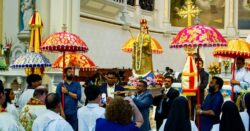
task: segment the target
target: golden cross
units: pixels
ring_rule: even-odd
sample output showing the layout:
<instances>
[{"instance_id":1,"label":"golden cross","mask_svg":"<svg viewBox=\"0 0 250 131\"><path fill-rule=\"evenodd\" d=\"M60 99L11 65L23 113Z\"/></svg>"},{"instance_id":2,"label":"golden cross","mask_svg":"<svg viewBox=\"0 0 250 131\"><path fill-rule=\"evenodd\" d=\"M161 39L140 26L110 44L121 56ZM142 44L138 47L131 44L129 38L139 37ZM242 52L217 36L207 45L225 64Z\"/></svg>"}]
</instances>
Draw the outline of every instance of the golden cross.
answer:
<instances>
[{"instance_id":1,"label":"golden cross","mask_svg":"<svg viewBox=\"0 0 250 131\"><path fill-rule=\"evenodd\" d=\"M180 9L177 8L177 14L181 17L185 18L188 17L188 26L191 26L192 24L192 17L194 17L200 13L201 11L199 8L194 5L193 4L192 0L188 0L185 2L185 6Z\"/></svg>"}]
</instances>

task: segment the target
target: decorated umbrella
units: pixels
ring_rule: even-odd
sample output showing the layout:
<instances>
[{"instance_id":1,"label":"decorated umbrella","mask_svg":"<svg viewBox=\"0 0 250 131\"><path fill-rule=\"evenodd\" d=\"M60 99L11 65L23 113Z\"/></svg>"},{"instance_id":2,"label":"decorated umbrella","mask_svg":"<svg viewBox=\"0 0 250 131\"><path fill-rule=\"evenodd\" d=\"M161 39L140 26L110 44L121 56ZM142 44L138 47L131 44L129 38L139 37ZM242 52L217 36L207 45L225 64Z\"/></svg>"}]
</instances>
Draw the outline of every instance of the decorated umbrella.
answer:
<instances>
[{"instance_id":1,"label":"decorated umbrella","mask_svg":"<svg viewBox=\"0 0 250 131\"><path fill-rule=\"evenodd\" d=\"M199 53L199 47L207 47L222 46L226 46L227 44L225 39L224 38L215 28L206 26L204 25L196 25L194 26L190 26L183 29L179 32L177 33L176 37L174 37L170 44L170 48L180 48L184 47L188 52L192 52L196 46ZM187 57L190 61L194 61L191 59L193 59L191 55L193 53L189 53L191 54ZM198 92L198 104L200 103L199 90ZM199 81L199 76L198 78ZM198 53L198 57L199 55ZM198 76L200 75L196 75ZM184 91L185 93L185 90Z\"/></svg>"},{"instance_id":2,"label":"decorated umbrella","mask_svg":"<svg viewBox=\"0 0 250 131\"><path fill-rule=\"evenodd\" d=\"M151 41L151 43L152 53L157 54L161 54L163 51L163 49L159 43L156 39L152 38ZM133 49L134 43L136 41L136 37L132 37L134 38L130 38L122 47L122 51L126 52L131 53Z\"/></svg>"},{"instance_id":3,"label":"decorated umbrella","mask_svg":"<svg viewBox=\"0 0 250 131\"><path fill-rule=\"evenodd\" d=\"M11 66L11 68L28 68L31 70L26 70L27 73L27 71L29 72L34 69L35 67L42 68L51 66L51 64L47 58L43 55L39 53L29 52L19 56L14 62ZM37 73L35 69L34 71L31 71L32 72Z\"/></svg>"},{"instance_id":4,"label":"decorated umbrella","mask_svg":"<svg viewBox=\"0 0 250 131\"><path fill-rule=\"evenodd\" d=\"M188 54L187 61L184 68L184 72L182 78L183 92L192 96L197 92L197 104L200 105L200 88L198 85L200 77L199 76L199 65L197 70L193 58L192 54L193 54L195 48L197 47L198 60L199 58L199 47L203 47L226 46L227 45L226 41L222 35L214 28L202 25L196 25L194 26L190 26L183 29L179 32L177 33L176 37L174 37L170 44L170 48L180 48L184 47ZM200 128L200 118L198 114L198 128ZM198 83L194 82L198 80Z\"/></svg>"},{"instance_id":5,"label":"decorated umbrella","mask_svg":"<svg viewBox=\"0 0 250 131\"><path fill-rule=\"evenodd\" d=\"M29 21L29 26L31 30L31 34L29 48L29 52L31 52L40 53L39 46L40 48L41 42L41 38L43 23L41 19L41 17L39 13L35 10L30 20ZM35 66L37 67L29 67L25 68L25 70L26 74L30 74L34 73L38 74L42 74L44 69L39 69L42 67L38 66ZM25 64L24 62L23 64Z\"/></svg>"},{"instance_id":6,"label":"decorated umbrella","mask_svg":"<svg viewBox=\"0 0 250 131\"><path fill-rule=\"evenodd\" d=\"M96 67L93 61L89 58L83 54L81 54L69 53L65 55L65 65L68 67L72 67L81 69L85 70L89 70L91 71L96 69ZM60 56L59 56L53 64L52 67L55 68L63 68L63 55L62 55Z\"/></svg>"},{"instance_id":7,"label":"decorated umbrella","mask_svg":"<svg viewBox=\"0 0 250 131\"><path fill-rule=\"evenodd\" d=\"M74 34L65 31L63 32L58 32L53 34L46 38L41 47L40 48L41 50L48 51L56 51L63 52L63 59L65 58L65 53L66 51L71 52L79 51L86 52L88 51L88 48L84 41L78 36ZM63 60L63 70L65 66L65 61Z\"/></svg>"},{"instance_id":8,"label":"decorated umbrella","mask_svg":"<svg viewBox=\"0 0 250 131\"><path fill-rule=\"evenodd\" d=\"M84 41L78 36L74 34L67 32L66 31L66 25L64 25L63 28L64 31L62 32L58 32L51 35L47 37L40 48L41 50L48 51L56 51L63 52L63 70L65 67L65 53L66 51L70 52L74 52L78 51L87 52L88 50L88 48ZM64 109L64 95L62 95L62 106ZM63 76L64 78L64 73Z\"/></svg>"},{"instance_id":9,"label":"decorated umbrella","mask_svg":"<svg viewBox=\"0 0 250 131\"><path fill-rule=\"evenodd\" d=\"M51 35L45 39L41 47L40 48L41 50L50 51L55 51L64 52L66 51L71 52L80 51L87 52L88 50L88 48L84 41L78 36L74 34L65 31L63 32L58 32Z\"/></svg>"},{"instance_id":10,"label":"decorated umbrella","mask_svg":"<svg viewBox=\"0 0 250 131\"><path fill-rule=\"evenodd\" d=\"M232 78L234 81L235 77L235 73L236 59L237 57L250 58L250 47L249 43L248 43L244 41L239 39L234 39L236 40L231 40L228 42L228 46L226 47L219 47L215 48L214 52L213 53L215 57L229 58L233 58L234 59L234 63L232 69ZM233 91L234 93L234 88L232 87L231 99L233 99L234 96Z\"/></svg>"},{"instance_id":11,"label":"decorated umbrella","mask_svg":"<svg viewBox=\"0 0 250 131\"><path fill-rule=\"evenodd\" d=\"M226 46L227 44L225 39L224 38L215 28L206 26L204 25L196 25L194 26L190 26L183 29L179 32L178 33L175 38L171 41L170 48L174 48L191 47L209 47L222 46Z\"/></svg>"}]
</instances>

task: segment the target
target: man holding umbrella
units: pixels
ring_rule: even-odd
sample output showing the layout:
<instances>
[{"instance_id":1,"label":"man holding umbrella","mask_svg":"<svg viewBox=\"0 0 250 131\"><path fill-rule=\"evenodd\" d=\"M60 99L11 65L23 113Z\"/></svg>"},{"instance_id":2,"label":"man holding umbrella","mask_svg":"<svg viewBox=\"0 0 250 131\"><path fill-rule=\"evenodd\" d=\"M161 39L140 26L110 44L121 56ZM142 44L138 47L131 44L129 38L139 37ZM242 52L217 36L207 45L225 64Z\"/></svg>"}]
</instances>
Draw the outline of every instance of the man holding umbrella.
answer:
<instances>
[{"instance_id":1,"label":"man holding umbrella","mask_svg":"<svg viewBox=\"0 0 250 131\"><path fill-rule=\"evenodd\" d=\"M235 80L231 80L231 83L234 87L234 92L233 92L234 94L233 101L236 102L238 97L240 94L240 92L248 89L250 85L250 75L248 71L244 68L245 63L245 59L242 57L238 57L236 60L236 66L237 70L235 72L236 76L235 74Z\"/></svg>"},{"instance_id":2,"label":"man holding umbrella","mask_svg":"<svg viewBox=\"0 0 250 131\"><path fill-rule=\"evenodd\" d=\"M64 110L66 122L67 120L75 131L78 127L77 110L77 104L78 102L81 98L81 87L79 83L73 80L74 75L73 71L71 67L68 67L64 69L65 78L64 82L59 83L57 87L56 92L62 99L62 103Z\"/></svg>"}]
</instances>

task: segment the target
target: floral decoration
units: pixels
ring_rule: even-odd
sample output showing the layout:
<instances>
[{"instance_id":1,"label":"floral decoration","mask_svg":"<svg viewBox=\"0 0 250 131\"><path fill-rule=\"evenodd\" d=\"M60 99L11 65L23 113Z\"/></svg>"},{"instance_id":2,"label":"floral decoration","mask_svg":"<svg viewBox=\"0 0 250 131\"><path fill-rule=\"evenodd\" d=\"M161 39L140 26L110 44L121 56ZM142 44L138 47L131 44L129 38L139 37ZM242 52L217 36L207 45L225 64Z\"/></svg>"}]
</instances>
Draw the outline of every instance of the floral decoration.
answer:
<instances>
[{"instance_id":1,"label":"floral decoration","mask_svg":"<svg viewBox=\"0 0 250 131\"><path fill-rule=\"evenodd\" d=\"M218 62L214 62L210 63L210 65L208 66L208 70L209 74L211 74L213 76L220 73L221 72L221 68Z\"/></svg>"},{"instance_id":2,"label":"floral decoration","mask_svg":"<svg viewBox=\"0 0 250 131\"><path fill-rule=\"evenodd\" d=\"M226 74L229 67L230 61L228 60L224 61L222 61L223 66L224 66L225 72Z\"/></svg>"},{"instance_id":3,"label":"floral decoration","mask_svg":"<svg viewBox=\"0 0 250 131\"><path fill-rule=\"evenodd\" d=\"M138 81L142 80L146 81L148 86L152 86L156 84L156 79L154 79L150 77L148 77L145 79L142 77L138 77L132 76L130 77L129 78L128 85L136 86Z\"/></svg>"}]
</instances>

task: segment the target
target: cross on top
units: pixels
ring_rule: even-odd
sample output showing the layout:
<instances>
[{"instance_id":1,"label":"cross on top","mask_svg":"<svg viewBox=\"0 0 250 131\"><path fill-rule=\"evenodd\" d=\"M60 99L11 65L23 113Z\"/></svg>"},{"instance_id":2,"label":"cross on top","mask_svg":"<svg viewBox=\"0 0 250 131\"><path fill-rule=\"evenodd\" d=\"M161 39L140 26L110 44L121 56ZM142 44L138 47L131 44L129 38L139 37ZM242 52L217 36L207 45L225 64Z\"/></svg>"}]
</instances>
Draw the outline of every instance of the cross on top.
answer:
<instances>
[{"instance_id":1,"label":"cross on top","mask_svg":"<svg viewBox=\"0 0 250 131\"><path fill-rule=\"evenodd\" d=\"M194 17L200 13L201 11L199 8L194 5L193 4L192 0L188 0L185 2L185 6L180 9L177 8L177 14L181 17L185 18L188 17L188 26L191 26L192 24L192 17Z\"/></svg>"}]
</instances>

